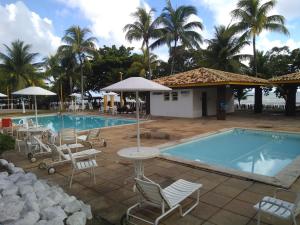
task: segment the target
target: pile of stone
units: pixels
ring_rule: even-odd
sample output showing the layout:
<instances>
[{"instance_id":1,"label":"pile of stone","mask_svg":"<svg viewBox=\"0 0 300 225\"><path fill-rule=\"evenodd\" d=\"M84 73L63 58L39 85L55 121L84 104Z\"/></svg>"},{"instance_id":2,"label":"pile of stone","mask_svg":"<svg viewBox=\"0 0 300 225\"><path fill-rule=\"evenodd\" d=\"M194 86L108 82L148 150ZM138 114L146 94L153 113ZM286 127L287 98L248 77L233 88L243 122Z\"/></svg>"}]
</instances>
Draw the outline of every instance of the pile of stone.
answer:
<instances>
[{"instance_id":1,"label":"pile of stone","mask_svg":"<svg viewBox=\"0 0 300 225\"><path fill-rule=\"evenodd\" d=\"M0 225L65 225L85 225L87 220L88 219L92 219L91 207L78 200L73 196L66 194L61 187L48 184L46 181L37 179L36 175L32 173L25 173L23 169L19 167L15 167L14 163L10 163L3 159L0 159L0 167L6 168L5 172L0 172Z\"/></svg>"}]
</instances>

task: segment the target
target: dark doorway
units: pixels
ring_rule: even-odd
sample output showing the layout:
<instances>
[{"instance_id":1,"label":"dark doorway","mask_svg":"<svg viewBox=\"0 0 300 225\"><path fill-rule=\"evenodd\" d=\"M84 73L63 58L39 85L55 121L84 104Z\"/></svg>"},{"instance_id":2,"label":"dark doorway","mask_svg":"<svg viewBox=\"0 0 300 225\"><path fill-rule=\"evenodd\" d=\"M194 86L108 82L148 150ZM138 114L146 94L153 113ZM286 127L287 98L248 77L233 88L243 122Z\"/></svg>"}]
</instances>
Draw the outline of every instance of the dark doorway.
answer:
<instances>
[{"instance_id":1,"label":"dark doorway","mask_svg":"<svg viewBox=\"0 0 300 225\"><path fill-rule=\"evenodd\" d=\"M202 116L207 116L207 93L206 92L202 92Z\"/></svg>"}]
</instances>

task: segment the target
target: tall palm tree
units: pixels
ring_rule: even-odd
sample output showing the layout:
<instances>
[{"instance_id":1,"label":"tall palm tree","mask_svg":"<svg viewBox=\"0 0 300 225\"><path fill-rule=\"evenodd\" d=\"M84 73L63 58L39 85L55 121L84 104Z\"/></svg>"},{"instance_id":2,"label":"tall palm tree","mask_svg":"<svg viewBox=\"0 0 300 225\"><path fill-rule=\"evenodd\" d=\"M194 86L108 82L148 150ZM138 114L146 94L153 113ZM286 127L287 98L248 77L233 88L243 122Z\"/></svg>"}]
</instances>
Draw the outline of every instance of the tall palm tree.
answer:
<instances>
[{"instance_id":1,"label":"tall palm tree","mask_svg":"<svg viewBox=\"0 0 300 225\"><path fill-rule=\"evenodd\" d=\"M230 72L243 72L241 71L247 67L242 63L242 60L249 59L251 55L244 54L240 54L240 51L247 45L250 43L245 39L245 36L237 37L232 29L232 27L228 26L226 27L222 25L215 27L214 38L207 40L208 46L206 50L203 50L204 58L203 60L204 66L211 68L222 70Z\"/></svg>"},{"instance_id":2,"label":"tall palm tree","mask_svg":"<svg viewBox=\"0 0 300 225\"><path fill-rule=\"evenodd\" d=\"M162 45L167 44L169 48L170 57L172 57L171 66L171 75L174 71L174 66L177 48L179 44L183 45L184 47L193 48L195 47L199 49L200 47L199 43L202 43L202 36L195 30L198 29L202 30L203 26L201 22L197 21L191 21L191 16L197 15L197 10L194 6L190 6L182 5L177 8L173 8L170 0L167 0L166 4L168 4L164 8L162 13L158 19L159 23L163 27L159 29L162 34L160 38L151 45L151 48L155 48Z\"/></svg>"},{"instance_id":3,"label":"tall palm tree","mask_svg":"<svg viewBox=\"0 0 300 225\"><path fill-rule=\"evenodd\" d=\"M154 38L159 38L160 34L157 28L158 24L156 20L153 20L153 14L155 11L154 9L150 9L148 12L145 8L142 8L138 7L136 12L133 13L132 16L135 20L132 24L127 24L124 28L124 32L126 32L125 38L132 43L133 39L138 41L142 40L142 44L141 48L143 52L143 54L146 54L146 58L148 59L148 79L151 79L152 75L151 63L150 58L151 53L149 48L150 40Z\"/></svg>"},{"instance_id":4,"label":"tall palm tree","mask_svg":"<svg viewBox=\"0 0 300 225\"><path fill-rule=\"evenodd\" d=\"M245 33L249 38L252 38L253 48L253 58L254 62L253 67L253 75L256 76L257 74L256 49L256 37L264 30L275 31L280 32L284 34L288 34L289 33L285 25L285 18L281 15L269 15L270 11L273 9L276 4L277 0L270 0L262 4L262 0L239 0L237 4L237 8L231 12L233 18L239 20L234 25L237 31L241 31Z\"/></svg>"},{"instance_id":5,"label":"tall palm tree","mask_svg":"<svg viewBox=\"0 0 300 225\"><path fill-rule=\"evenodd\" d=\"M62 40L65 44L59 47L59 52L63 54L70 55L70 53L74 55L79 63L80 70L81 96L82 100L82 104L84 104L83 97L84 90L83 89L83 68L84 64L87 59L87 56L91 56L92 55L96 52L95 47L95 43L97 40L95 37L89 36L91 32L90 30L86 28L82 28L78 26L72 26L66 30L64 36Z\"/></svg>"}]
</instances>

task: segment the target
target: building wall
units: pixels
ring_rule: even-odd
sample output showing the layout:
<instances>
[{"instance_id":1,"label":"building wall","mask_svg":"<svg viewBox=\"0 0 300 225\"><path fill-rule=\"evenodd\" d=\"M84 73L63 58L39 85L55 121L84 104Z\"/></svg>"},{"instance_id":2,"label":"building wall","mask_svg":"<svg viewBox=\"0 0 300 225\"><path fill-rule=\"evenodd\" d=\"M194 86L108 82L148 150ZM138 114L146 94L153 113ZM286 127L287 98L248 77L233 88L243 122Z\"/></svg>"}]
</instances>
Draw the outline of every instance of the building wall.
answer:
<instances>
[{"instance_id":1,"label":"building wall","mask_svg":"<svg viewBox=\"0 0 300 225\"><path fill-rule=\"evenodd\" d=\"M217 89L213 87L212 88L206 87L208 88L183 89L175 89L170 93L170 99L167 101L165 100L163 92L152 92L150 96L150 109L151 115L156 116L182 117L183 118L197 118L202 117L202 93L205 92L207 93L207 115L210 116L216 115L216 109ZM227 89L226 92L226 108L229 113L234 111L234 103L233 92L231 89ZM178 100L172 100L172 92L178 92Z\"/></svg>"}]
</instances>

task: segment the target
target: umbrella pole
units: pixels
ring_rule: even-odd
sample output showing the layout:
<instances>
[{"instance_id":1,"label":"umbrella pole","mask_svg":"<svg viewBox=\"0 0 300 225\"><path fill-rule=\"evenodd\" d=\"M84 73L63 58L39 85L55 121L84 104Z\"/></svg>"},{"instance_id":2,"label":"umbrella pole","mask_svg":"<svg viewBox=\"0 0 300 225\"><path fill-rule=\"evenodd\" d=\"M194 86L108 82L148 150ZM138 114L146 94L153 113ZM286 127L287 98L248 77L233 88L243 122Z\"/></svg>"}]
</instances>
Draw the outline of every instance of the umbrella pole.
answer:
<instances>
[{"instance_id":1,"label":"umbrella pole","mask_svg":"<svg viewBox=\"0 0 300 225\"><path fill-rule=\"evenodd\" d=\"M34 95L35 107L35 116L36 122L36 126L38 126L37 112L37 106L36 95Z\"/></svg>"},{"instance_id":2,"label":"umbrella pole","mask_svg":"<svg viewBox=\"0 0 300 225\"><path fill-rule=\"evenodd\" d=\"M138 104L139 102L138 97L139 99L139 94L137 90L136 93L136 109L137 125L137 148L139 152L140 148L140 131L139 116L139 104Z\"/></svg>"}]
</instances>

